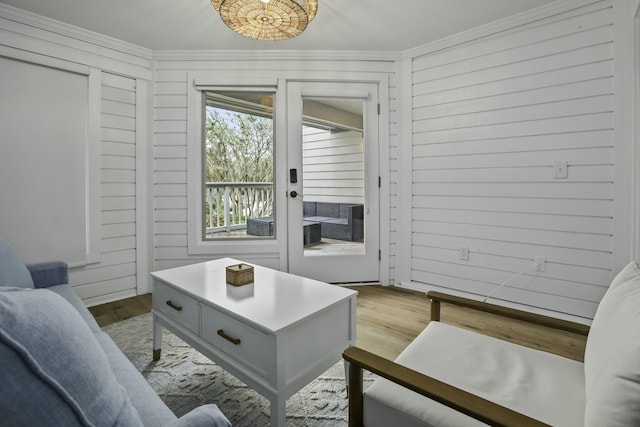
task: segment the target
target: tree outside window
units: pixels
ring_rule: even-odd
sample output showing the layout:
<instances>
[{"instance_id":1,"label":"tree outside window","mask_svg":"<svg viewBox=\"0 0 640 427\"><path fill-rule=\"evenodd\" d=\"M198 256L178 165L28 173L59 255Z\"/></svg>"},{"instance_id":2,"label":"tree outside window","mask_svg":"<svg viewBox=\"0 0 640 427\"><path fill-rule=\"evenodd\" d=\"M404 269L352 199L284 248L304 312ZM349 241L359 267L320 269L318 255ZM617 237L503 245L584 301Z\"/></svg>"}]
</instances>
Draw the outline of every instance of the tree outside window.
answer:
<instances>
[{"instance_id":1,"label":"tree outside window","mask_svg":"<svg viewBox=\"0 0 640 427\"><path fill-rule=\"evenodd\" d=\"M233 93L217 92L207 92L204 131L204 162L205 200L204 207L206 238L229 238L246 237L247 219L273 217L273 152L274 142L272 102L273 94L246 92Z\"/></svg>"}]
</instances>

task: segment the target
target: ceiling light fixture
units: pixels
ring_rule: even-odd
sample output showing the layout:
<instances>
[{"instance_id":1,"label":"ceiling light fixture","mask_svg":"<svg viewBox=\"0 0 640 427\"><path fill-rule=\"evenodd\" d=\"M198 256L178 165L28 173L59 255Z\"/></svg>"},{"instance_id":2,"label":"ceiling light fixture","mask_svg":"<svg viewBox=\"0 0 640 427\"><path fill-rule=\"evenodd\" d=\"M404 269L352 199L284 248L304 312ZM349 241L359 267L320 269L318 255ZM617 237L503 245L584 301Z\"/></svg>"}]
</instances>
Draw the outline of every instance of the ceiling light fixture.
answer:
<instances>
[{"instance_id":1,"label":"ceiling light fixture","mask_svg":"<svg viewBox=\"0 0 640 427\"><path fill-rule=\"evenodd\" d=\"M224 23L235 32L254 39L263 40L282 40L294 37L302 33L314 18L317 11L317 0L210 0L214 7L219 13Z\"/></svg>"}]
</instances>

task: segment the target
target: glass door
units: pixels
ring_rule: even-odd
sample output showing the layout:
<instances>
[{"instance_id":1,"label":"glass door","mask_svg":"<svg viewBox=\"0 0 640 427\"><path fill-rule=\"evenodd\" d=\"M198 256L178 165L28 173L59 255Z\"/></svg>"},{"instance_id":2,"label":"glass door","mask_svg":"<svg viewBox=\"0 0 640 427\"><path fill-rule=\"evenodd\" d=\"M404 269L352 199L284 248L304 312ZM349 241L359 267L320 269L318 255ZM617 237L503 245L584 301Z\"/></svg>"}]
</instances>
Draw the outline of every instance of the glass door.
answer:
<instances>
[{"instance_id":1,"label":"glass door","mask_svg":"<svg viewBox=\"0 0 640 427\"><path fill-rule=\"evenodd\" d=\"M289 272L333 283L343 283L377 281L379 277L379 214L377 85L364 83L336 83L290 82L287 87L288 155L288 230Z\"/></svg>"}]
</instances>

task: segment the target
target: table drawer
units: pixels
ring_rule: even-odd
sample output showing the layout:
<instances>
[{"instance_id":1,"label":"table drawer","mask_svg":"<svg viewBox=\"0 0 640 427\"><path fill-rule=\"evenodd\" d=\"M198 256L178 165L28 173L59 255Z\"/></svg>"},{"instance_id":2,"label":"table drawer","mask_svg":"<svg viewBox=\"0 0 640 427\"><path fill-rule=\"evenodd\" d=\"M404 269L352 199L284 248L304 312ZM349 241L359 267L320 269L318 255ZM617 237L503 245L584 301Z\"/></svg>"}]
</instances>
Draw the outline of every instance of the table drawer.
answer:
<instances>
[{"instance_id":1,"label":"table drawer","mask_svg":"<svg viewBox=\"0 0 640 427\"><path fill-rule=\"evenodd\" d=\"M214 346L230 355L267 379L275 378L275 336L266 333L256 329L249 325L218 311L206 306L202 306L201 329L201 337Z\"/></svg>"},{"instance_id":2,"label":"table drawer","mask_svg":"<svg viewBox=\"0 0 640 427\"><path fill-rule=\"evenodd\" d=\"M198 310L198 302L192 298L160 282L154 281L153 304L155 310L173 319L191 331L197 334L199 333Z\"/></svg>"}]
</instances>

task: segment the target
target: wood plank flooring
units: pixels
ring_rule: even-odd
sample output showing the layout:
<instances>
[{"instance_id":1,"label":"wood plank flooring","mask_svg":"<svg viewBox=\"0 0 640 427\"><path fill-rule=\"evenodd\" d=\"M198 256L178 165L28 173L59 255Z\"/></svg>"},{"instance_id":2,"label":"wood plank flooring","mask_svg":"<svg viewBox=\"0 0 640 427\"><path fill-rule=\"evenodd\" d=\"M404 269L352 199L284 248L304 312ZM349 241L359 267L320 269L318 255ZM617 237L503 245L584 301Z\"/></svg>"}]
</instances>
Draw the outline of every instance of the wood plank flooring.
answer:
<instances>
[{"instance_id":1,"label":"wood plank flooring","mask_svg":"<svg viewBox=\"0 0 640 427\"><path fill-rule=\"evenodd\" d=\"M100 327L102 327L143 314L147 313L151 311L152 293L142 295L121 300L105 304L89 307L89 310L97 322Z\"/></svg>"},{"instance_id":2,"label":"wood plank flooring","mask_svg":"<svg viewBox=\"0 0 640 427\"><path fill-rule=\"evenodd\" d=\"M365 349L392 360L425 328L429 320L429 302L425 294L392 287L383 287L378 285L350 286L358 292L357 307L357 345ZM515 321L507 321L494 315L481 315L471 310L442 305L442 321L454 324L524 345L552 352L581 361L584 350L584 337L577 337L567 333L556 333L542 327L534 327ZM89 308L101 327L109 324L148 312L151 308L151 293L111 303Z\"/></svg>"}]
</instances>

